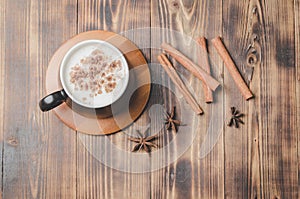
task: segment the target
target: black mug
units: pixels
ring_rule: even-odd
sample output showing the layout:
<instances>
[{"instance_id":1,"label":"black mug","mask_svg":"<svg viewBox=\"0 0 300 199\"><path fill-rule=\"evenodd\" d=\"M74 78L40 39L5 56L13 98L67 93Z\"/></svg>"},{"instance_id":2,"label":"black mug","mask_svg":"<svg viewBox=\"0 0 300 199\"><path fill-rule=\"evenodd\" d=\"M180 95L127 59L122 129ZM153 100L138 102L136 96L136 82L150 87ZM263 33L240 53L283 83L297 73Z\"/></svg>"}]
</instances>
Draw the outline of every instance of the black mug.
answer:
<instances>
[{"instance_id":1,"label":"black mug","mask_svg":"<svg viewBox=\"0 0 300 199\"><path fill-rule=\"evenodd\" d=\"M106 107L110 105L116 101L122 96L125 91L129 81L129 69L126 60L121 51L109 43L105 41L99 40L87 40L79 42L75 45L67 52L62 61L60 67L59 75L61 84L63 89L52 93L41 99L39 103L40 109L43 111L48 111L56 107L65 102L69 99L79 105L85 108L97 109ZM108 56L112 57L116 59L120 60L120 63L123 76L119 80L114 89L110 92L104 92L98 95L96 94L92 96L89 94L90 90L76 90L70 81L70 71L73 66L78 64L82 58L90 56L92 52L99 49Z\"/></svg>"}]
</instances>

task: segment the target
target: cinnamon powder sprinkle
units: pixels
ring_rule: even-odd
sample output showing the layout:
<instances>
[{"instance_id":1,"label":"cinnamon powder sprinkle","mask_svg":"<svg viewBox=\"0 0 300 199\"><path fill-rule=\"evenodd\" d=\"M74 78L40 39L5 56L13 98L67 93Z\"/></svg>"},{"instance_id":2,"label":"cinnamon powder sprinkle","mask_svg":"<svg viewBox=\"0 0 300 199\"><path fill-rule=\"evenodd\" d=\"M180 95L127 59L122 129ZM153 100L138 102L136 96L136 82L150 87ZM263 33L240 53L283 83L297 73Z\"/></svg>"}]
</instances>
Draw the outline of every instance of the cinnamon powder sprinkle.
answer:
<instances>
[{"instance_id":1,"label":"cinnamon powder sprinkle","mask_svg":"<svg viewBox=\"0 0 300 199\"><path fill-rule=\"evenodd\" d=\"M101 94L105 91L106 93L110 93L115 89L117 85L116 81L122 77L116 74L122 69L122 64L120 60L113 60L111 61L110 57L106 56L100 49L95 49L90 55L86 57L81 59L79 64L77 64L71 68L71 70L69 74L70 78L70 83L74 85L74 90L86 91L90 91L90 98ZM87 99L83 99L84 101Z\"/></svg>"}]
</instances>

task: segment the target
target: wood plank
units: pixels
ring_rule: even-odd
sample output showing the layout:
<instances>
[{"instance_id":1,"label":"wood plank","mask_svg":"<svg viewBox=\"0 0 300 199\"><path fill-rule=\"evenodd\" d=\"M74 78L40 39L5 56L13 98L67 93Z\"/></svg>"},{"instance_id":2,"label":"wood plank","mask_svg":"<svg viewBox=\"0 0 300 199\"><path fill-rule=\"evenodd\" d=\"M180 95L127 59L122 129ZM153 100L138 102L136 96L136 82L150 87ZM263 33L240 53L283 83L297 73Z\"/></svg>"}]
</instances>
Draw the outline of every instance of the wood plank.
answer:
<instances>
[{"instance_id":1,"label":"wood plank","mask_svg":"<svg viewBox=\"0 0 300 199\"><path fill-rule=\"evenodd\" d=\"M166 31L164 32L163 28L167 28L176 31L183 32L184 28L179 26L183 24L180 17L184 17L180 11L186 8L181 6L180 1L151 1L151 27L159 27L159 28L151 30L151 63L158 63L157 56L161 53L160 46L163 42L171 43L171 45L178 49L184 42L181 38L177 38L176 32ZM190 153L186 152L183 157L177 160L172 164L162 169L151 174L151 192L154 198L192 198L192 166L191 168L192 163L190 157ZM162 82L166 82L167 88L161 88L161 91L156 91L158 96L164 100L165 109L169 109L173 106L176 106L178 112L182 107L176 103L177 94L172 95L171 89L177 89L169 79L166 73L162 74L163 69L158 67L151 70L153 78L162 79ZM182 75L183 68L178 67L178 64L173 59L169 59L178 70L180 75ZM176 153L176 144L171 149L168 145L168 153L172 152ZM185 70L184 77L191 83L189 74ZM159 193L160 186L165 191ZM195 9L192 9L191 14L195 14ZM185 19L188 24L190 19ZM189 26L187 31L191 30ZM189 5L187 6L191 7L193 6Z\"/></svg>"},{"instance_id":2,"label":"wood plank","mask_svg":"<svg viewBox=\"0 0 300 199\"><path fill-rule=\"evenodd\" d=\"M229 50L236 59L245 78L249 76L243 68L243 63L247 63L248 60L243 59L243 54L236 54L241 52L247 55L248 45L250 36L257 35L257 42L258 53L261 47L262 52L263 62L254 65L255 75L251 85L256 94L256 99L246 104L239 103L239 106L244 106L243 111L249 110L246 114L249 127L247 131L244 127L241 131L242 135L235 135L225 132L228 137L225 142L228 143L234 139L233 143L238 143L232 147L228 147L225 153L226 160L224 165L231 165L225 174L227 177L225 184L226 195L234 197L238 197L289 198L297 198L295 190L298 179L296 175L297 171L296 167L297 163L296 154L296 128L295 89L295 79L292 74L295 69L294 64L291 60L294 58L293 49L294 34L293 23L293 15L287 11L293 9L291 2L283 2L280 6L269 3L260 5L258 1L250 1L250 6L244 5L239 1L227 1L228 13L224 13L224 23L224 36L227 32L228 37L227 41ZM251 21L257 18L255 23L251 26L250 31L239 22L245 21L245 7L253 13L248 16ZM225 108L238 99L231 93L226 101ZM264 27L265 24L275 24L277 25L266 26L270 29ZM248 132L248 143L245 138L246 132ZM287 110L288 113L282 113L282 109ZM248 153L245 148L244 145L248 145ZM289 18L289 23L283 22ZM244 158L248 155L248 160ZM230 131L236 133L238 131Z\"/></svg>"},{"instance_id":3,"label":"wood plank","mask_svg":"<svg viewBox=\"0 0 300 199\"><path fill-rule=\"evenodd\" d=\"M192 123L191 129L197 134L195 140L187 152L174 163L159 171L152 174L153 184L151 193L156 193L159 185L164 190L160 197L173 198L222 198L224 195L223 186L224 175L223 156L223 137L218 139L215 148L206 156L199 158L199 151L202 149L212 114L217 112L223 118L223 113L219 111L223 109L222 89L218 89L214 94L216 102L210 105L205 104L204 95L200 81L191 74L175 61L171 59L179 72L188 82L194 91L194 95L203 108L204 112L204 116L197 116ZM189 37L194 39L199 36L205 36L211 39L213 34L218 35L222 32L222 7L218 2L204 1L151 1L151 26L170 29L170 31L166 31L162 29L153 29L151 32L151 44L152 48L151 55L151 63L157 63L157 55L162 52L158 48L162 42L169 42L195 62L197 64L196 42L188 38ZM170 91L166 90L162 90L161 96L164 100L167 108L176 102L178 96L174 95L170 95ZM212 74L220 82L222 82L221 73L223 69L215 66L222 63L217 60L212 66ZM168 80L167 76L162 76L161 70L156 70L151 73L156 78L162 78L164 82ZM172 83L168 82L167 86L173 87ZM211 128L215 131L219 131L220 129ZM178 109L182 108L177 104ZM175 149L168 151L177 151Z\"/></svg>"},{"instance_id":4,"label":"wood plank","mask_svg":"<svg viewBox=\"0 0 300 199\"><path fill-rule=\"evenodd\" d=\"M297 105L296 115L297 119L296 121L297 125L296 129L297 133L297 142L298 162L298 175L299 177L300 170L300 166L299 162L300 158L300 145L299 147L300 139L300 92L300 2L296 0L294 2L294 9L295 17L294 15L295 39L295 65L297 73L296 74L297 78L296 85L296 96L297 100L296 107ZM300 180L298 176L298 196L299 198L300 188Z\"/></svg>"},{"instance_id":5,"label":"wood plank","mask_svg":"<svg viewBox=\"0 0 300 199\"><path fill-rule=\"evenodd\" d=\"M298 198L299 194L300 122L300 43L299 26L300 4L299 0L267 1L251 0L247 1L225 0L221 3L207 0L191 1L176 0L150 1L87 1L65 0L38 1L2 0L0 4L0 91L0 158L2 162L0 172L2 179L0 183L4 198L248 198ZM205 111L205 115L194 118L192 128L197 135L191 147L174 163L160 170L142 174L126 173L112 169L98 161L97 156L102 154L106 157L122 158L102 149L92 155L83 143L92 145L97 149L99 137L81 135L64 126L52 113L41 113L37 105L40 98L45 95L44 83L47 65L52 55L62 42L78 32L96 29L102 29L119 32L131 39L141 48L149 62L157 63L156 57L161 51L156 48L163 41L168 40L196 62L196 52L189 48L191 40L158 29L151 31L149 29L127 32L130 28L150 27L170 28L188 36L195 37L204 35L209 39L221 35L240 71L256 97L248 102L244 101L218 55L209 42L209 48L213 74L224 86L214 93L215 103L206 106L200 82L172 59L175 66L195 91L195 96ZM232 129L226 126L212 151L203 158L199 157L212 114L216 111L220 113L220 123L228 121L230 114L230 106L235 106L247 115L243 118L245 125L238 129ZM180 106L171 90L158 86L152 89L152 96L145 112L135 125L142 126L149 123L149 116L152 106L159 104L168 109L174 104ZM129 150L132 146L126 139L126 135L119 133L106 137L109 139L101 143L104 147L111 143L124 150ZM174 88L164 73L154 67L150 69L154 79L162 79L170 88ZM150 123L154 126L159 125L156 115ZM118 164L130 166L130 162L123 159ZM172 139L177 134L167 133L167 138ZM168 157L168 154L160 154L158 158ZM252 76L252 68L247 66L250 61L254 71ZM77 1L79 12L77 25ZM176 146L167 151L176 151ZM132 126L128 131L135 131ZM151 45L151 50L147 49Z\"/></svg>"},{"instance_id":6,"label":"wood plank","mask_svg":"<svg viewBox=\"0 0 300 199\"><path fill-rule=\"evenodd\" d=\"M76 158L75 154L76 144L76 134L72 133L68 128L64 127L58 119L51 113L46 114L41 112L38 107L38 101L45 93L44 83L47 65L51 56L54 51L64 40L68 38L76 32L76 14L76 3L65 1L17 1L5 1L5 10L10 12L6 12L5 21L5 46L6 58L4 64L5 68L4 89L5 94L4 101L4 136L5 142L4 146L3 169L4 173L3 178L3 198L72 198L76 197L76 170L75 166ZM68 24L61 20L62 18L68 20Z\"/></svg>"},{"instance_id":7,"label":"wood plank","mask_svg":"<svg viewBox=\"0 0 300 199\"><path fill-rule=\"evenodd\" d=\"M226 67L224 70L224 96L225 132L224 131L225 141L225 183L225 197L232 198L248 198L248 169L248 134L247 136L248 128L251 124L247 121L249 116L248 110L249 104L243 98ZM249 2L234 0L223 1L223 41L233 60L244 78L248 76L247 72L243 68L247 67L245 64L245 57L247 45L249 42L249 35L247 34L248 28L246 21L252 16L249 12ZM237 128L226 126L231 116L230 107L235 107L247 116L241 119L245 121L246 125L240 125L240 128L236 129ZM252 29L252 26L248 27Z\"/></svg>"},{"instance_id":8,"label":"wood plank","mask_svg":"<svg viewBox=\"0 0 300 199\"><path fill-rule=\"evenodd\" d=\"M5 1L0 1L0 27L2 27L0 30L0 79L0 151L1 149L0 156L1 164L0 169L1 169L0 173L1 179L0 185L1 189L0 194L0 199L2 199L2 194L3 186L2 182L3 175L2 170L3 172L3 155L4 141L3 136L4 138L4 90L5 70L5 41L4 37L5 33Z\"/></svg>"},{"instance_id":9,"label":"wood plank","mask_svg":"<svg viewBox=\"0 0 300 199\"><path fill-rule=\"evenodd\" d=\"M300 2L298 0L294 0L294 15L295 13L294 20L294 24L295 42L295 53L299 56L295 56L296 58L296 68L297 74L297 80L300 81L300 65L299 67L300 59L299 54L298 54L300 50Z\"/></svg>"},{"instance_id":10,"label":"wood plank","mask_svg":"<svg viewBox=\"0 0 300 199\"><path fill-rule=\"evenodd\" d=\"M263 174L261 170L261 157L262 152L260 144L261 136L259 124L260 112L259 106L261 93L260 88L261 58L262 54L261 50L265 44L264 40L265 36L263 13L261 5L259 1L253 0L246 3L235 1L230 2L227 10L230 11L226 15L228 19L224 21L224 37L228 36L227 45L232 56L244 78L250 85L251 89L256 97L248 102L244 103L239 92L235 92L235 86L232 82L232 79L226 75L227 71L225 69L225 79L230 79L225 82L226 95L225 102L226 118L230 118L230 107L235 106L247 115L243 119L247 124L238 130L226 127L226 145L227 149L225 155L226 159L225 166L227 164L225 184L229 186L225 187L226 193L230 197L262 198L262 188L261 175ZM232 148L230 143L235 143ZM252 69L255 72L252 74Z\"/></svg>"},{"instance_id":11,"label":"wood plank","mask_svg":"<svg viewBox=\"0 0 300 199\"><path fill-rule=\"evenodd\" d=\"M260 88L260 75L262 66L261 61L262 63L262 49L265 45L265 25L263 19L263 13L262 6L260 2L256 0L251 0L248 5L247 15L247 26L245 30L246 34L245 45L246 49L244 49L245 56L244 61L246 68L250 69L250 74L253 67L253 75L249 74L247 80L250 84L252 92L255 93L255 98L249 101L249 107L246 121L248 126L248 148L247 146L248 154L248 173L247 177L248 187L248 198L263 198L263 187L261 177L263 175L261 167L262 167L262 163L261 159L263 151L261 145L262 135L260 131L260 125L261 125L259 120L261 112L259 108L260 104L261 89ZM249 79L252 78L252 81Z\"/></svg>"},{"instance_id":12,"label":"wood plank","mask_svg":"<svg viewBox=\"0 0 300 199\"><path fill-rule=\"evenodd\" d=\"M194 197L201 198L224 198L225 196L224 190L225 186L224 181L224 133L223 125L224 117L223 107L224 105L224 87L222 86L213 92L214 102L211 104L206 106L205 124L208 129L206 130L210 139L214 139L217 140L216 144L210 153L205 157L201 159L195 169L194 178L199 178L195 182L194 188L198 187ZM208 48L212 75L223 85L224 83L222 61L218 59L218 54L214 50L213 46L210 41L214 37L222 34L222 22L223 2L212 1L208 1L200 1L198 6L199 12L199 19L197 31L200 36L203 35L208 39ZM199 150L201 152L205 138L203 135L199 135L198 142L194 150L195 155ZM203 128L200 123L198 127L198 131L202 131ZM219 134L220 137L212 136ZM195 156L191 157L195 159ZM198 100L202 100L202 98Z\"/></svg>"},{"instance_id":13,"label":"wood plank","mask_svg":"<svg viewBox=\"0 0 300 199\"><path fill-rule=\"evenodd\" d=\"M263 174L261 178L263 183L263 197L268 198L298 198L298 172L297 149L297 113L296 90L295 45L294 22L294 12L289 12L294 9L294 5L292 1L280 1L280 4L275 4L271 2L267 2L262 6L264 11L264 20L267 28L266 29L265 45L263 49L263 53L264 58L261 69L260 104L261 116L260 121L261 147L263 152L261 166Z\"/></svg>"},{"instance_id":14,"label":"wood plank","mask_svg":"<svg viewBox=\"0 0 300 199\"><path fill-rule=\"evenodd\" d=\"M99 137L84 135L79 135L77 142L77 177L78 198L149 198L150 193L149 190L150 185L149 181L150 177L150 173L140 174L133 174L115 170L101 163L97 157L110 157L118 160L120 165L128 166L132 163L125 158L109 152L112 148L108 145L112 143L123 150L130 150L130 146L124 133L118 133L106 137L105 140ZM149 61L149 50L143 49L150 40L150 32L145 30L135 31L130 31L131 29L147 27L150 26L150 16L149 1L119 1L115 0L105 1L95 1L89 0L87 1L78 1L78 31L81 32L98 29L116 32L121 34L134 42L142 49L145 56ZM135 125L142 126L147 123L146 119L148 114L147 107L145 113L140 117ZM99 150L87 151L88 146L99 146L94 148ZM108 147L107 150L101 150L103 146ZM127 131L132 132L131 126Z\"/></svg>"}]
</instances>

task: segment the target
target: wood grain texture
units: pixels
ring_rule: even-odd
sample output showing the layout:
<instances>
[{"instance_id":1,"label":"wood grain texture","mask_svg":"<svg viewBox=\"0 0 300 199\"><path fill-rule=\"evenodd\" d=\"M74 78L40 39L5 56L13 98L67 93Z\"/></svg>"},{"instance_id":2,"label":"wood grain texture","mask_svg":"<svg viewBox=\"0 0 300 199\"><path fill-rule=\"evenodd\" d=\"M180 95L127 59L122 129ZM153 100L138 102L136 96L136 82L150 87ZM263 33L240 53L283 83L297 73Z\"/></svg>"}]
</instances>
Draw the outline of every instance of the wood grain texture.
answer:
<instances>
[{"instance_id":1,"label":"wood grain texture","mask_svg":"<svg viewBox=\"0 0 300 199\"><path fill-rule=\"evenodd\" d=\"M247 26L245 30L246 34L244 40L244 63L246 63L246 66L242 68L243 72L248 70L248 76L244 76L247 82L251 81L250 85L253 92L255 96L254 100L249 100L249 106L248 113L245 120L249 127L247 132L248 136L247 143L247 164L248 170L247 174L248 192L247 194L248 198L263 198L263 189L264 185L262 183L261 176L263 175L262 168L262 152L261 142L263 133L260 126L262 125L260 119L261 119L260 100L261 90L260 85L261 77L260 77L262 65L262 49L265 44L265 26L263 18L263 13L261 1L253 0L249 2L247 9ZM255 60L251 62L250 58Z\"/></svg>"},{"instance_id":2,"label":"wood grain texture","mask_svg":"<svg viewBox=\"0 0 300 199\"><path fill-rule=\"evenodd\" d=\"M297 187L298 178L297 155L297 140L296 113L297 102L296 101L295 54L294 47L295 49L294 19L293 12L289 12L293 9L293 2L289 1L282 1L281 9L269 2L264 5L265 17L265 24L268 24L268 29L266 29L266 41L263 65L261 75L262 82L261 87L262 92L261 96L261 104L262 126L260 127L262 135L261 146L263 151L262 162L262 171L264 174L262 178L264 186L264 197L291 198L298 198ZM271 86L275 81L277 86Z\"/></svg>"},{"instance_id":3,"label":"wood grain texture","mask_svg":"<svg viewBox=\"0 0 300 199\"><path fill-rule=\"evenodd\" d=\"M247 123L239 130L227 127L225 129L225 177L225 185L226 195L230 198L262 198L261 193L261 183L260 178L262 174L260 167L261 166L260 159L261 153L260 149L259 126L258 119L260 111L257 107L260 94L259 83L260 79L261 57L261 47L264 43L264 26L262 18L262 9L259 1L250 1L246 3L239 1L231 1L225 3L230 8L222 14L228 20L224 22L224 38L228 38L227 42L229 50L246 82L250 82L252 75L252 70L249 70L249 67L254 67L253 79L249 85L255 96L255 100L251 100L247 103L242 103L236 87L232 86L231 77L227 76L228 72L225 70L224 74L225 82L225 105L224 107L227 120L230 116L230 107L234 106L247 115L242 119ZM247 66L249 55L257 60L251 66ZM235 143L231 145L228 143ZM256 37L261 39L255 39ZM238 22L245 21L242 23Z\"/></svg>"},{"instance_id":4,"label":"wood grain texture","mask_svg":"<svg viewBox=\"0 0 300 199\"><path fill-rule=\"evenodd\" d=\"M224 171L223 162L223 155L222 136L219 140L213 151L205 158L199 160L199 152L203 143L205 135L208 130L208 125L210 121L211 112L218 110L222 110L222 95L222 89L217 90L214 94L218 102L214 104L214 107L205 103L201 82L175 61L171 59L178 72L187 79L189 84L193 87L196 98L200 103L204 110L204 115L193 119L195 124L194 129L197 135L194 142L189 150L173 164L154 175L154 182L160 182L160 186L164 187L164 194L160 197L169 198L224 198L223 186L223 175ZM218 32L215 34L220 34L221 30L221 17L222 7L218 6L218 2L206 1L159 1L151 1L151 25L155 27L168 28L177 32L172 32L168 34L159 29L151 32L151 44L153 47L158 46L163 42L169 42L195 62L197 62L197 54L196 49L191 49L191 41L186 39L186 37L178 37L178 33L195 38L199 36L204 36L211 38L210 32ZM222 81L221 75L222 68L213 68L212 73L220 83ZM169 104L175 104L172 98L167 92L161 96L164 98L167 108ZM157 62L156 57L160 51L152 47L151 56L152 62ZM151 74L161 76L157 70ZM154 187L157 187L156 183L152 183ZM210 15L201 13L210 12ZM168 86L173 87L170 81ZM194 47L198 47L194 41ZM163 179L164 174L167 178ZM212 129L216 131L220 129Z\"/></svg>"},{"instance_id":5,"label":"wood grain texture","mask_svg":"<svg viewBox=\"0 0 300 199\"><path fill-rule=\"evenodd\" d=\"M190 1L186 0L137 1L97 0L40 0L0 0L0 151L1 166L0 175L1 197L5 199L20 198L223 198L299 198L300 186L299 176L300 170L300 134L300 4L299 0L274 0L270 1L250 0L246 1L234 0L213 1L209 0ZM209 40L217 36L221 36L243 77L256 97L247 102L241 96L218 54L209 41L208 46L212 75L223 85L213 93L215 102L211 104L205 104L201 82L171 58L175 67L186 81L194 90L193 94L204 110L204 115L192 118L192 131L197 134L195 140L186 152L175 162L157 171L140 174L118 171L102 164L96 156L119 159L118 164L134 168L130 161L110 152L111 143L127 152L134 146L126 140L125 132L107 136L105 140L99 141L99 136L89 136L74 132L64 125L51 113L42 113L38 108L38 100L46 94L45 87L45 78L47 66L55 50L66 40L80 32L101 29L120 33L138 44L149 63L158 63L156 57L162 51L157 47L163 42L169 42L197 63L196 49L191 48L192 39L203 35ZM152 105L162 105L167 111L174 105L181 106L171 89L153 84L149 102L143 115L135 122L134 126L144 126L150 123L155 127L159 125L157 116L150 118ZM214 133L220 123L221 134L211 152L200 159L199 155L207 132ZM226 127L232 105L245 114L244 120L245 124L238 129ZM167 76L158 67L150 66L151 75L154 80L161 79L169 88L176 89ZM159 154L158 158L168 158L171 152L178 153L176 146L168 146L166 154ZM212 117L217 111L219 121L212 119L214 126L212 131L207 130ZM175 139L176 133L164 133L164 139ZM101 147L98 151L91 153L86 146ZM158 28L168 28L179 32L167 32ZM132 126L125 131L133 132L135 127ZM129 31L138 28L145 28L138 31ZM164 140L159 140L158 144L162 145ZM158 27L151 30L145 27ZM154 160L147 166L151 167Z\"/></svg>"},{"instance_id":6,"label":"wood grain texture","mask_svg":"<svg viewBox=\"0 0 300 199\"><path fill-rule=\"evenodd\" d=\"M184 156L178 161L161 170L151 174L151 196L154 198L192 198L192 176L189 174L192 173L192 165L187 151ZM177 18L184 17L182 13L185 8L180 5L180 2L162 1L151 1L151 26L156 27L160 27L157 29L151 30L151 63L159 63L157 59L158 55L163 51L160 48L161 44L165 42L169 43L177 49L179 44L177 43L175 34L171 32L170 34L163 32L163 30L159 28L169 28L178 31L185 31L180 27L182 23L178 23ZM173 106L177 106L177 110L181 108L172 97L172 93L166 88L161 88L161 90L156 92L158 97L163 99L165 108L168 109ZM152 76L155 78L162 78L162 81L166 83L169 89L173 87L172 81L167 79L167 73L163 77L158 67L154 70L152 70ZM170 59L179 74L182 74L183 68L179 68L177 63L172 59ZM164 191L160 192L160 187L162 187ZM180 176L186 180L180 180ZM168 151L175 150L173 149L169 149Z\"/></svg>"},{"instance_id":7,"label":"wood grain texture","mask_svg":"<svg viewBox=\"0 0 300 199\"><path fill-rule=\"evenodd\" d=\"M225 163L224 161L225 169L224 173L225 177L224 181L225 189L225 198L248 198L248 169L247 146L248 142L247 129L250 125L243 125L238 129L226 125L230 117L230 107L235 107L240 111L247 114L248 104L243 98L239 90L226 67L224 70L224 108L225 127L224 136ZM247 23L243 23L250 17L247 14L248 2L235 0L225 0L223 3L223 34L222 36L224 44L226 47L242 76L245 77L245 73L241 69L244 62L243 55L247 46L243 47L244 40L247 39L244 34L247 30ZM249 122L244 118L241 119L246 121L246 124Z\"/></svg>"},{"instance_id":8,"label":"wood grain texture","mask_svg":"<svg viewBox=\"0 0 300 199\"><path fill-rule=\"evenodd\" d=\"M0 194L0 198L2 199L3 182L2 180L3 172L2 174L3 168L3 157L4 141L3 137L4 137L4 91L4 83L5 75L5 38L4 40L5 32L5 1L0 1L0 27L2 27L0 30L0 150L1 150L0 154L1 166L0 165L1 170L0 174L1 178L0 185L1 189Z\"/></svg>"},{"instance_id":9,"label":"wood grain texture","mask_svg":"<svg viewBox=\"0 0 300 199\"><path fill-rule=\"evenodd\" d=\"M298 0L294 0L294 15L295 13L294 19L294 23L295 41L295 53L299 56L294 56L296 57L295 61L297 74L297 80L300 81L300 65L299 67L300 59L299 55L300 47L300 35L298 34L300 30L300 2Z\"/></svg>"},{"instance_id":10,"label":"wood grain texture","mask_svg":"<svg viewBox=\"0 0 300 199\"><path fill-rule=\"evenodd\" d=\"M77 171L78 179L77 177L78 198L148 198L150 193L149 190L149 183L150 175L147 173L139 175L134 175L127 173L120 172L105 166L95 157L103 153L108 156L113 155L107 152L99 151L94 154L89 153L85 146L97 142L97 138L86 136L78 137L77 144ZM137 34L133 32L126 32L132 29L146 27L150 26L149 1L125 1L109 0L97 1L89 0L87 1L78 1L78 31L81 32L92 30L101 29L118 33L130 38L135 44L147 43L150 39L150 32L143 31L144 34ZM124 134L117 134L108 137L112 142L128 151L128 142L124 144ZM149 50L142 50L147 60L149 58ZM145 125L146 121L142 119L139 119L140 125ZM140 117L143 118L147 116L147 107L145 113ZM101 143L107 146L108 145L107 140ZM128 162L121 162L118 164L131 164ZM143 48L143 46L138 46L139 48Z\"/></svg>"},{"instance_id":11,"label":"wood grain texture","mask_svg":"<svg viewBox=\"0 0 300 199\"><path fill-rule=\"evenodd\" d=\"M296 120L297 126L297 130L296 128L297 135L297 139L298 165L298 175L299 177L300 170L300 166L299 162L300 158L300 148L299 144L300 140L300 96L300 33L299 35L300 27L300 2L296 0L294 0L294 10L295 16L294 15L295 20L294 22L295 32L295 65L297 72L297 77L296 77L298 81L296 81L296 86L297 108L296 112L297 122ZM300 193L300 181L298 176L298 196Z\"/></svg>"},{"instance_id":12,"label":"wood grain texture","mask_svg":"<svg viewBox=\"0 0 300 199\"><path fill-rule=\"evenodd\" d=\"M208 42L208 48L211 66L211 74L223 85L214 92L213 91L214 102L203 109L206 111L206 117L204 123L198 125L198 132L204 132L212 133L217 131L221 131L220 137L216 138L217 142L212 151L205 157L200 159L198 165L194 165L196 173L194 173L195 183L195 193L195 198L225 198L224 169L224 131L223 127L224 115L223 107L224 95L224 82L223 73L224 67L222 67L222 60L218 59L217 60L218 54L214 52L211 42ZM199 11L197 17L199 17L198 25L194 37L199 36L205 36L208 41L218 35L222 35L222 22L223 2L213 1L199 1L197 8ZM194 144L192 146L196 145L194 149L194 155L190 158L194 159L197 153L200 151L205 139L204 133L200 133ZM203 126L209 127L211 120L212 130L206 129L203 131ZM221 115L218 118L222 121L218 121L213 118L217 115ZM202 97L198 99L204 102L204 98Z\"/></svg>"},{"instance_id":13,"label":"wood grain texture","mask_svg":"<svg viewBox=\"0 0 300 199\"><path fill-rule=\"evenodd\" d=\"M74 134L71 134L69 129L62 125L60 121L51 115L47 115L40 112L37 105L39 100L45 92L44 87L44 79L47 66L50 57L56 48L67 38L76 32L76 20L72 20L76 15L76 5L66 1L5 1L5 17L4 21L5 25L4 33L5 45L4 49L6 57L0 66L5 66L4 89L4 129L3 170L5 174L3 176L3 198L71 198L76 196L75 165L76 160L75 151L76 147L75 142L76 138ZM67 25L61 18L68 20Z\"/></svg>"},{"instance_id":14,"label":"wood grain texture","mask_svg":"<svg viewBox=\"0 0 300 199\"><path fill-rule=\"evenodd\" d=\"M269 198L275 197L280 198L297 198L297 192L295 192L295 184L298 180L296 167L297 163L296 149L297 143L295 140L297 136L296 132L296 110L295 92L295 80L291 75L295 69L293 61L294 55L292 50L294 38L293 33L293 14L280 15L278 8L269 2L260 6L259 2L252 1L252 12L249 17L254 14L258 16L257 23L252 26L251 30L255 35L256 40L261 46L263 63L253 70L259 70L259 74L255 72L261 80L252 81L255 87L259 83L257 96L259 97L258 102L258 106L253 106L255 102L249 104L249 108L245 105L240 104L237 106L244 106L248 111L252 114L246 122L251 122L248 130L244 130L242 135L229 135L227 143L234 138L234 143L239 143L225 151L225 156L228 161L225 165L232 165L225 176L228 176L228 187L226 193L233 197L239 194L239 197L248 197L246 196ZM245 21L244 16L246 12L242 10L248 7L239 1L229 1L226 5L229 5L228 12L223 14L229 19L224 20L224 30L228 37L228 42L232 47L231 53L235 54L244 51L236 50L244 46L243 35L247 36L247 27L243 27L243 24L237 21ZM238 100L230 98L235 95L231 93L226 101L225 109ZM285 2L283 7L284 13L288 13L293 7L291 2ZM250 151L237 149L251 143ZM237 54L236 58L238 65L244 61L238 58L244 55ZM258 120L258 138L255 132L255 120ZM281 93L281 89L286 90L294 91L287 95ZM248 192L249 183L253 183L253 179L255 184L250 189L254 193ZM283 18L290 18L289 23L284 23ZM251 139L247 140L245 136L247 132ZM241 183L237 183L233 186L232 182L237 180ZM250 173L247 165L252 167ZM256 166L259 160L260 167ZM277 86L269 87L275 83ZM229 131L235 133L234 129ZM277 34L270 34L274 31ZM245 77L250 76L245 73ZM258 175L262 181L260 183ZM279 31L284 29L288 31ZM256 111L260 114L258 117ZM248 154L248 160L245 158ZM266 28L264 24L268 24ZM258 107L257 111L254 107ZM253 9L253 2L255 6Z\"/></svg>"}]
</instances>

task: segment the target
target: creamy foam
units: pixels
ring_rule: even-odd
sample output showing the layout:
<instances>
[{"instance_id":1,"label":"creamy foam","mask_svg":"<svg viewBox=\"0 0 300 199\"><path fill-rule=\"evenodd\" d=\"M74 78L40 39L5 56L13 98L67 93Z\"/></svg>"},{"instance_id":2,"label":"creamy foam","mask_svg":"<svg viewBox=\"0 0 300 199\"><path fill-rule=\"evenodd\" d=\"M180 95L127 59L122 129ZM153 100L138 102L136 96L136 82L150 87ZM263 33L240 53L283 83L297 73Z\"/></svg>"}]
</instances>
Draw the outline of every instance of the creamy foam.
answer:
<instances>
[{"instance_id":1,"label":"creamy foam","mask_svg":"<svg viewBox=\"0 0 300 199\"><path fill-rule=\"evenodd\" d=\"M71 95L72 100L84 106L91 107L103 107L109 105L115 101L122 95L127 85L129 76L127 63L121 52L113 46L104 41L96 40L89 40L80 43L73 47L67 54L62 62L61 75L63 78L64 87L68 95Z\"/></svg>"}]
</instances>

